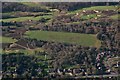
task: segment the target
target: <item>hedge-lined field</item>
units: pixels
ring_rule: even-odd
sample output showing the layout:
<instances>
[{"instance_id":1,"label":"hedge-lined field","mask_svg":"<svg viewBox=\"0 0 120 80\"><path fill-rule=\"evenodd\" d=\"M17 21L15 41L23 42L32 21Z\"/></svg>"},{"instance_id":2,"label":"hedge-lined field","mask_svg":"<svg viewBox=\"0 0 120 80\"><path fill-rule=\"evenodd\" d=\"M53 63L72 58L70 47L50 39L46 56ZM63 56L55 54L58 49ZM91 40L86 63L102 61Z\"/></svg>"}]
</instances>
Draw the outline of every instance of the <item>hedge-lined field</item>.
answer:
<instances>
[{"instance_id":1,"label":"hedge-lined field","mask_svg":"<svg viewBox=\"0 0 120 80\"><path fill-rule=\"evenodd\" d=\"M78 12L82 12L84 10L101 10L99 11L106 10L114 10L118 9L118 6L92 6L94 7L90 7L79 9L74 11L70 11L69 14L74 14Z\"/></svg>"},{"instance_id":2,"label":"hedge-lined field","mask_svg":"<svg viewBox=\"0 0 120 80\"><path fill-rule=\"evenodd\" d=\"M100 46L100 42L96 37L95 35L89 34L85 34L75 33L61 32L46 31L42 31L36 30L38 31L27 31L26 33L27 37L32 38L34 38L40 40L48 41L61 42L66 43L77 44L85 46L94 46L99 47Z\"/></svg>"},{"instance_id":3,"label":"hedge-lined field","mask_svg":"<svg viewBox=\"0 0 120 80\"><path fill-rule=\"evenodd\" d=\"M0 20L1 21L6 22L15 21L20 22L30 20L41 20L39 19L43 18L47 19L53 17L50 15L46 16L42 16L34 17L33 16L27 17L22 17L14 18L4 19Z\"/></svg>"}]
</instances>

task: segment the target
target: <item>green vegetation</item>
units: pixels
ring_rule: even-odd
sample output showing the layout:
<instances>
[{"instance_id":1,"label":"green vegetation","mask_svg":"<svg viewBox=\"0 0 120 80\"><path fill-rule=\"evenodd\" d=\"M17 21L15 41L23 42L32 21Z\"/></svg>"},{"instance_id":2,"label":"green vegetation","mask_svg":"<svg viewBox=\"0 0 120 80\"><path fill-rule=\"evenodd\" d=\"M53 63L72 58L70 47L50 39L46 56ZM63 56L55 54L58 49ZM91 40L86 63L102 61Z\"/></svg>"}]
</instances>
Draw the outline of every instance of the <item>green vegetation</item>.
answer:
<instances>
[{"instance_id":1,"label":"green vegetation","mask_svg":"<svg viewBox=\"0 0 120 80\"><path fill-rule=\"evenodd\" d=\"M38 7L46 9L50 8L47 6L45 6L40 3L32 2L22 2L20 3L28 6L31 7Z\"/></svg>"},{"instance_id":2,"label":"green vegetation","mask_svg":"<svg viewBox=\"0 0 120 80\"><path fill-rule=\"evenodd\" d=\"M95 14L91 14L89 15L85 15L80 17L80 18L85 20L88 19L96 18L98 16Z\"/></svg>"},{"instance_id":3,"label":"green vegetation","mask_svg":"<svg viewBox=\"0 0 120 80\"><path fill-rule=\"evenodd\" d=\"M87 10L108 10L106 9L110 10L114 10L118 8L116 5L116 7L114 6L92 6L94 7L84 8L82 9Z\"/></svg>"},{"instance_id":4,"label":"green vegetation","mask_svg":"<svg viewBox=\"0 0 120 80\"><path fill-rule=\"evenodd\" d=\"M6 22L15 21L20 22L30 20L41 20L39 19L43 18L47 19L53 17L50 15L45 15L47 16L43 16L33 17L34 16L30 17L24 17L14 18L4 19L0 20L1 21Z\"/></svg>"},{"instance_id":5,"label":"green vegetation","mask_svg":"<svg viewBox=\"0 0 120 80\"><path fill-rule=\"evenodd\" d=\"M52 3L26 2L22 2L18 3L4 3L2 9L3 10L2 17L0 20L3 24L2 31L3 29L3 35L11 34L15 34L18 30L19 28L22 33L17 32L23 37L15 39L11 37L0 36L0 43L10 43L10 45L8 44L3 44L3 50L1 47L0 51L0 55L4 55L3 56L4 61L2 65L5 67L3 71L3 76L4 78L8 77L12 78L23 77L28 77L32 76L33 78L36 77L45 78L47 77L52 78L51 74L55 75L55 77L60 77L56 75L59 75L63 78L76 77L83 79L81 78L89 78L94 79L92 78L98 79L99 75L103 74L103 79L106 75L104 77L104 74L108 73L109 69L112 73L113 72L116 74L120 70L118 65L117 64L119 63L120 57L116 57L119 52L119 33L115 30L113 29L112 31L108 29L106 29L105 33L100 32L104 29L104 25L106 28L110 27L111 30L114 26L116 26L117 20L120 15L117 14L118 5L115 4L117 3L111 3L109 4L115 6L105 6L110 3L107 3L102 4L100 3L75 3L71 4L67 3ZM60 72L63 73L65 74L61 74L54 72L53 73L53 69L74 69L69 72ZM14 70L19 71L8 74L6 73L9 72L16 71ZM94 65L93 66L94 63L98 65L99 64L99 66ZM79 74L77 69L81 70L80 71ZM110 23L106 21L110 21L112 23ZM96 5L101 5L99 6L94 6ZM24 35L24 30L26 31ZM74 45L69 45L71 44L76 44ZM69 74L69 73L73 73L74 74ZM110 78L113 79L113 77ZM115 44L113 43L116 42ZM114 47L113 49L111 48ZM111 54L106 54L109 53ZM103 57L100 56L102 55ZM83 73L85 72L86 74Z\"/></svg>"},{"instance_id":6,"label":"green vegetation","mask_svg":"<svg viewBox=\"0 0 120 80\"><path fill-rule=\"evenodd\" d=\"M64 68L69 69L80 68L80 66L78 65L70 65L66 64L68 65L64 65Z\"/></svg>"},{"instance_id":7,"label":"green vegetation","mask_svg":"<svg viewBox=\"0 0 120 80\"><path fill-rule=\"evenodd\" d=\"M35 38L39 40L51 41L58 42L70 43L75 44L79 44L85 46L96 46L96 41L99 46L100 44L101 43L97 40L96 36L90 34L86 34L74 33L63 32L59 32L45 31L27 31L26 33L27 37L31 38ZM97 47L99 47L98 45Z\"/></svg>"},{"instance_id":8,"label":"green vegetation","mask_svg":"<svg viewBox=\"0 0 120 80\"><path fill-rule=\"evenodd\" d=\"M9 12L1 13L0 14L8 16L19 14L23 14L18 16L26 15L31 14L32 14L36 15L34 14L52 14L52 12L45 13L43 12L26 12L17 11L13 12Z\"/></svg>"},{"instance_id":9,"label":"green vegetation","mask_svg":"<svg viewBox=\"0 0 120 80\"><path fill-rule=\"evenodd\" d=\"M24 49L12 50L3 50L1 49L3 53L9 53L7 54L12 53L24 53L28 55L33 55L37 52L43 52L45 51L41 48L37 48L35 49L31 49L33 50L29 49L23 50Z\"/></svg>"},{"instance_id":10,"label":"green vegetation","mask_svg":"<svg viewBox=\"0 0 120 80\"><path fill-rule=\"evenodd\" d=\"M1 55L3 50L1 48L0 51L0 55Z\"/></svg>"},{"instance_id":11,"label":"green vegetation","mask_svg":"<svg viewBox=\"0 0 120 80\"><path fill-rule=\"evenodd\" d=\"M78 12L82 12L84 10L115 10L116 9L117 11L118 7L119 6L93 6L95 7L91 7L79 9L74 11L71 11L67 14L74 14Z\"/></svg>"},{"instance_id":12,"label":"green vegetation","mask_svg":"<svg viewBox=\"0 0 120 80\"><path fill-rule=\"evenodd\" d=\"M115 14L117 15L110 16L110 18L115 19L119 19L120 18L120 14Z\"/></svg>"},{"instance_id":13,"label":"green vegetation","mask_svg":"<svg viewBox=\"0 0 120 80\"><path fill-rule=\"evenodd\" d=\"M36 7L40 5L37 3L31 2L33 3L29 2L22 2L20 3L31 7Z\"/></svg>"},{"instance_id":14,"label":"green vegetation","mask_svg":"<svg viewBox=\"0 0 120 80\"><path fill-rule=\"evenodd\" d=\"M20 22L30 20L40 20L42 18L51 18L53 14L51 12L46 14L50 14L52 15L47 15L35 17L31 16L27 17L23 17L13 18L4 19L0 20L1 21L7 22L14 21ZM68 12L68 14L74 14L78 12L82 12L84 10L114 10L118 8L117 6L96 6L92 7L84 8L73 11ZM96 14L91 14L88 16L89 15L84 15L79 18L83 19L89 19L97 17L96 16ZM39 5L37 4L39 3L32 3L24 2L26 3L22 3L22 4L34 7L36 6L41 6L40 2ZM24 14L24 12L18 12L20 11L17 12L3 13L3 15L9 15L7 16L11 15L15 15L17 13ZM35 13L37 12L33 12L29 14L41 14L41 12ZM114 19L115 19L118 17L115 15L113 16L110 17ZM44 14L43 12L42 14Z\"/></svg>"},{"instance_id":15,"label":"green vegetation","mask_svg":"<svg viewBox=\"0 0 120 80\"><path fill-rule=\"evenodd\" d=\"M17 12L18 12L17 10L16 12L12 12L0 13L0 14L5 15L12 15Z\"/></svg>"},{"instance_id":16,"label":"green vegetation","mask_svg":"<svg viewBox=\"0 0 120 80\"><path fill-rule=\"evenodd\" d=\"M80 24L80 22L78 21L76 22L64 23L67 24Z\"/></svg>"},{"instance_id":17,"label":"green vegetation","mask_svg":"<svg viewBox=\"0 0 120 80\"><path fill-rule=\"evenodd\" d=\"M12 43L16 42L16 40L11 38L12 37L1 37L0 35L0 43Z\"/></svg>"}]
</instances>

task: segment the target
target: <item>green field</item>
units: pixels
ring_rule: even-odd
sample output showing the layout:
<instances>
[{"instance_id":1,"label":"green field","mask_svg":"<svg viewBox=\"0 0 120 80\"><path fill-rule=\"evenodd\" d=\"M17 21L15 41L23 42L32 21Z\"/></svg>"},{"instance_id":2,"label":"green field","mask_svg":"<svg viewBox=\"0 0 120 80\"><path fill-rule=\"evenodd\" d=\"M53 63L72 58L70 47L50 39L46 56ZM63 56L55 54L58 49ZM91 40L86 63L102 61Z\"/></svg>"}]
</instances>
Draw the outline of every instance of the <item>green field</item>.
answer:
<instances>
[{"instance_id":1,"label":"green field","mask_svg":"<svg viewBox=\"0 0 120 80\"><path fill-rule=\"evenodd\" d=\"M30 7L39 7L40 5L40 4L32 2L21 2L21 4L26 5Z\"/></svg>"},{"instance_id":2,"label":"green field","mask_svg":"<svg viewBox=\"0 0 120 80\"><path fill-rule=\"evenodd\" d=\"M88 19L86 20L90 19L95 18L98 16L95 14L89 14L91 15L86 15L79 17L82 19L86 19L84 20Z\"/></svg>"},{"instance_id":3,"label":"green field","mask_svg":"<svg viewBox=\"0 0 120 80\"><path fill-rule=\"evenodd\" d=\"M120 17L120 13L118 16L117 14L115 15L110 16L110 18L115 19L119 19Z\"/></svg>"},{"instance_id":4,"label":"green field","mask_svg":"<svg viewBox=\"0 0 120 80\"><path fill-rule=\"evenodd\" d=\"M29 16L24 17L12 18L4 19L0 20L1 21L6 22L15 21L20 22L30 20L36 20L36 21L41 19L42 18L47 18L45 19L52 18L52 16L54 16L52 12L49 13L47 13L52 15L37 16L39 17L30 16L28 17ZM79 13L82 12L84 10L114 10L118 9L118 6L92 6L94 7L89 7L80 9L73 11L69 11L68 14L76 14L78 11ZM89 19L97 17L96 16L96 14L90 14L89 16L85 15L79 17L82 19ZM24 14L24 12L19 12L18 10L17 12L3 13L3 15L8 15L6 16L13 15L14 15L18 13ZM38 4L36 3L29 3L25 2L27 3L22 3L22 4L30 6L38 6ZM33 12L29 14L43 14L45 13L37 12L39 13ZM110 18L116 19L116 16L114 16Z\"/></svg>"},{"instance_id":5,"label":"green field","mask_svg":"<svg viewBox=\"0 0 120 80\"><path fill-rule=\"evenodd\" d=\"M26 36L24 37L35 38L39 40L49 41L58 42L66 43L77 44L84 46L92 46L99 47L100 45L100 41L98 40L97 39L95 35L89 34L85 34L75 33L63 32L59 32L45 31L27 31L26 34Z\"/></svg>"},{"instance_id":6,"label":"green field","mask_svg":"<svg viewBox=\"0 0 120 80\"><path fill-rule=\"evenodd\" d=\"M21 2L21 4L31 7L39 7L45 9L49 9L49 7L47 6L42 5L41 3L31 2Z\"/></svg>"},{"instance_id":7,"label":"green field","mask_svg":"<svg viewBox=\"0 0 120 80\"><path fill-rule=\"evenodd\" d=\"M13 43L17 40L10 38L12 37L1 37L0 35L0 43Z\"/></svg>"},{"instance_id":8,"label":"green field","mask_svg":"<svg viewBox=\"0 0 120 80\"><path fill-rule=\"evenodd\" d=\"M0 20L1 21L6 22L15 21L20 22L30 20L41 20L39 19L43 18L47 19L53 17L50 15L46 15L48 16L44 16L32 17L34 16L28 17L22 17L14 18L4 19Z\"/></svg>"},{"instance_id":9,"label":"green field","mask_svg":"<svg viewBox=\"0 0 120 80\"><path fill-rule=\"evenodd\" d=\"M0 14L4 16L13 16L20 14L19 16L21 17L24 15L25 16L26 14L26 17L29 13L30 14L34 15L39 14L37 15L42 14L47 14L52 15L52 12L45 13L43 12L26 12L16 11L12 11L14 12L10 12L0 13ZM21 14L22 14L22 15L21 16ZM18 16L17 16L17 17L18 17Z\"/></svg>"},{"instance_id":10,"label":"green field","mask_svg":"<svg viewBox=\"0 0 120 80\"><path fill-rule=\"evenodd\" d=\"M84 8L84 10L108 10L106 9L110 10L114 10L118 8L118 6L114 7L116 6L93 6L95 7Z\"/></svg>"},{"instance_id":11,"label":"green field","mask_svg":"<svg viewBox=\"0 0 120 80\"><path fill-rule=\"evenodd\" d=\"M94 6L92 7L84 8L73 11L70 11L69 14L74 14L78 12L82 12L84 10L114 10L118 9L118 6L114 7L116 6Z\"/></svg>"}]
</instances>

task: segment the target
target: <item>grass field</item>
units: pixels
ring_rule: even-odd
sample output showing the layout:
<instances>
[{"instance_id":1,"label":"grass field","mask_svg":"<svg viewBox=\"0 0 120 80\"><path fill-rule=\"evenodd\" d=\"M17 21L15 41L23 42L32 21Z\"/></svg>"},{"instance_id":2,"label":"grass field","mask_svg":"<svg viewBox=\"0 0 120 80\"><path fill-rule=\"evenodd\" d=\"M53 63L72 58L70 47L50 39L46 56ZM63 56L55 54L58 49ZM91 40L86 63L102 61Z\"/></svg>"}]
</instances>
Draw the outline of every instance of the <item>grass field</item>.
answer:
<instances>
[{"instance_id":1,"label":"grass field","mask_svg":"<svg viewBox=\"0 0 120 80\"><path fill-rule=\"evenodd\" d=\"M21 2L21 4L26 5L32 7L39 7L40 5L40 4L32 2Z\"/></svg>"},{"instance_id":2,"label":"grass field","mask_svg":"<svg viewBox=\"0 0 120 80\"><path fill-rule=\"evenodd\" d=\"M84 10L108 10L106 9L111 10L113 10L118 9L118 5L117 7L113 6L94 6L92 7L84 8L73 11L70 11L69 14L74 14L78 12L82 12Z\"/></svg>"},{"instance_id":3,"label":"grass field","mask_svg":"<svg viewBox=\"0 0 120 80\"><path fill-rule=\"evenodd\" d=\"M20 22L30 20L41 20L39 19L43 18L47 19L53 17L50 15L45 15L47 16L43 16L33 17L34 16L28 17L22 17L14 18L4 19L0 20L1 21L6 22L15 21Z\"/></svg>"},{"instance_id":4,"label":"grass field","mask_svg":"<svg viewBox=\"0 0 120 80\"><path fill-rule=\"evenodd\" d=\"M26 31L26 36L24 37L35 38L39 40L49 41L58 42L66 43L77 44L84 46L92 46L99 47L100 45L100 41L98 40L97 39L95 35L87 34L72 33L66 32L59 32L45 31L28 31L27 33Z\"/></svg>"},{"instance_id":5,"label":"grass field","mask_svg":"<svg viewBox=\"0 0 120 80\"><path fill-rule=\"evenodd\" d=\"M38 7L46 9L50 9L48 8L50 7L42 5L41 3L31 2L21 2L21 4L31 7Z\"/></svg>"},{"instance_id":6,"label":"grass field","mask_svg":"<svg viewBox=\"0 0 120 80\"><path fill-rule=\"evenodd\" d=\"M118 14L111 16L110 17L110 18L115 19L119 19L120 18L120 14L116 15Z\"/></svg>"},{"instance_id":7,"label":"grass field","mask_svg":"<svg viewBox=\"0 0 120 80\"><path fill-rule=\"evenodd\" d=\"M1 21L6 22L15 21L20 22L30 20L40 20L42 18L52 18L53 15L54 17L53 13L47 13L52 15L47 15L35 17L32 16L28 17L24 17L12 18L4 19L0 20ZM118 8L119 7L111 6L94 6L92 7L84 8L73 11L68 12L68 14L76 14L78 12L82 12L84 10L108 10L106 9L110 10L114 10ZM97 17L96 16L96 14L90 14L89 16L85 15L84 15L79 18L84 19L89 19ZM25 2L27 3L22 3L22 4L30 6L38 6L38 4L36 3L29 3ZM4 13L2 14L4 15L13 15L17 13L19 13L23 14L23 12L18 12L20 11L16 12ZM38 12L39 13L32 12L31 14L42 14ZM112 16L111 18L116 19L116 16ZM39 6L40 6L40 5L39 4ZM44 13L43 12L43 14L44 14Z\"/></svg>"},{"instance_id":8,"label":"grass field","mask_svg":"<svg viewBox=\"0 0 120 80\"><path fill-rule=\"evenodd\" d=\"M47 14L52 15L52 12L45 13L43 12L26 12L16 11L12 11L14 12L10 12L0 13L0 14L4 16L13 16L17 14L18 15L19 14L21 15L19 15L21 18L24 14L24 16L30 14L34 15L38 14L36 15L43 14ZM17 17L18 17L18 16L17 16Z\"/></svg>"},{"instance_id":9,"label":"grass field","mask_svg":"<svg viewBox=\"0 0 120 80\"><path fill-rule=\"evenodd\" d=\"M15 40L10 37L1 37L0 35L0 43L13 43L17 40Z\"/></svg>"},{"instance_id":10,"label":"grass field","mask_svg":"<svg viewBox=\"0 0 120 80\"><path fill-rule=\"evenodd\" d=\"M119 7L111 6L92 6L94 7L84 8L84 10L108 10L106 9L110 10L114 10L118 8Z\"/></svg>"},{"instance_id":11,"label":"grass field","mask_svg":"<svg viewBox=\"0 0 120 80\"><path fill-rule=\"evenodd\" d=\"M88 19L96 18L98 16L95 14L90 14L89 16L87 15L82 16L79 18L87 20L85 19L89 20Z\"/></svg>"}]
</instances>

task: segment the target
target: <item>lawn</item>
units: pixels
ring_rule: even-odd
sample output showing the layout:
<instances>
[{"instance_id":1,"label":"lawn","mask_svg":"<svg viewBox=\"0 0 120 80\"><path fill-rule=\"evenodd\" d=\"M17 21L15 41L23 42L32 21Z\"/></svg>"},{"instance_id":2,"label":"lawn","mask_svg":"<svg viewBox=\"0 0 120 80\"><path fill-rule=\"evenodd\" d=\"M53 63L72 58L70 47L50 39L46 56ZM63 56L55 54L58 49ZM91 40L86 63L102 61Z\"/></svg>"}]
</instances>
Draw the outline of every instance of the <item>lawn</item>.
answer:
<instances>
[{"instance_id":1,"label":"lawn","mask_svg":"<svg viewBox=\"0 0 120 80\"><path fill-rule=\"evenodd\" d=\"M78 44L84 46L92 46L99 47L100 45L100 41L98 40L97 39L95 35L90 34L86 34L74 33L64 32L60 32L46 31L27 31L26 34L26 36L24 37L35 38L39 40L49 41L58 42L65 43Z\"/></svg>"},{"instance_id":2,"label":"lawn","mask_svg":"<svg viewBox=\"0 0 120 80\"><path fill-rule=\"evenodd\" d=\"M0 43L12 43L16 42L16 40L11 38L12 37L1 37L0 35Z\"/></svg>"}]
</instances>

